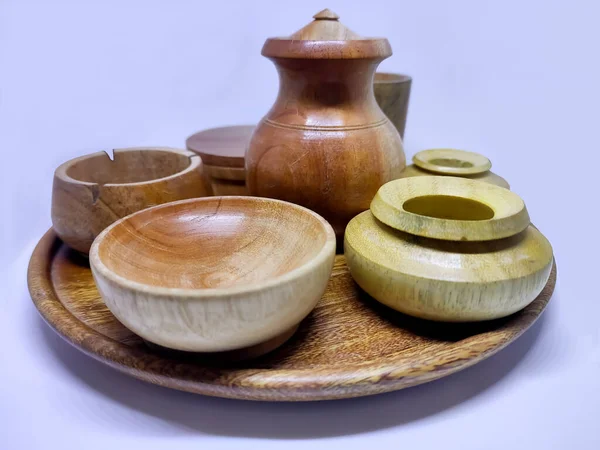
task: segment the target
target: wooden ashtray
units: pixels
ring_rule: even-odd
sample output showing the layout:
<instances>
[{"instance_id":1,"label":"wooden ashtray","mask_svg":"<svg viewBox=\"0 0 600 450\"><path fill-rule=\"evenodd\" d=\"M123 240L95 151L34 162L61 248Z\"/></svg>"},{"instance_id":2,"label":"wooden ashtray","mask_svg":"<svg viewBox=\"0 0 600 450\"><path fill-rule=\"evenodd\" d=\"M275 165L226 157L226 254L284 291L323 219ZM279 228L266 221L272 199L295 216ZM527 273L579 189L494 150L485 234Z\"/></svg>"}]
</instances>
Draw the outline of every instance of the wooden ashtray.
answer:
<instances>
[{"instance_id":1,"label":"wooden ashtray","mask_svg":"<svg viewBox=\"0 0 600 450\"><path fill-rule=\"evenodd\" d=\"M201 159L193 153L188 151L161 147L153 148L131 148L114 150L114 160L110 159L107 153L100 152L76 158L62 164L55 170L52 197L52 226L60 238L72 248L86 255L95 237L115 220L148 207L172 201L205 196L209 194L210 190L204 179Z\"/></svg>"},{"instance_id":2,"label":"wooden ashtray","mask_svg":"<svg viewBox=\"0 0 600 450\"><path fill-rule=\"evenodd\" d=\"M272 350L290 337L300 321L308 315L325 291L332 268L335 254L335 237L332 227L317 214L303 207L280 201L260 198L232 197L210 197L174 202L140 211L116 222L99 235L92 245L89 256L90 264L98 289L110 311L128 328L144 339L161 347L188 352L234 352L230 355L237 359L257 356Z\"/></svg>"}]
</instances>

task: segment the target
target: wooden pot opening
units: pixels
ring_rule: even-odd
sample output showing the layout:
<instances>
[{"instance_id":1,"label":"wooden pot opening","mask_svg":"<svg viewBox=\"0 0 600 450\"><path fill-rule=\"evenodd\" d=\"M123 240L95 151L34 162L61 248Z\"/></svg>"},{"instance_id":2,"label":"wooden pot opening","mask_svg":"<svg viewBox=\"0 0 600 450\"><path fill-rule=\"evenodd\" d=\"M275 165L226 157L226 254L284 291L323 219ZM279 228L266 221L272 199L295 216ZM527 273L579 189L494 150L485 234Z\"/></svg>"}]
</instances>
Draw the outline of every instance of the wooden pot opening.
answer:
<instances>
[{"instance_id":1,"label":"wooden pot opening","mask_svg":"<svg viewBox=\"0 0 600 450\"><path fill-rule=\"evenodd\" d=\"M76 161L66 169L67 176L78 181L101 184L123 184L145 182L163 178L174 175L187 169L191 163L190 156L166 150L149 150L115 151L113 160L105 153L98 153Z\"/></svg>"},{"instance_id":2,"label":"wooden pot opening","mask_svg":"<svg viewBox=\"0 0 600 450\"><path fill-rule=\"evenodd\" d=\"M494 218L494 210L482 202L462 197L445 195L427 195L409 199L403 203L403 209L408 212L419 215L442 219L453 220L475 221L488 220Z\"/></svg>"}]
</instances>

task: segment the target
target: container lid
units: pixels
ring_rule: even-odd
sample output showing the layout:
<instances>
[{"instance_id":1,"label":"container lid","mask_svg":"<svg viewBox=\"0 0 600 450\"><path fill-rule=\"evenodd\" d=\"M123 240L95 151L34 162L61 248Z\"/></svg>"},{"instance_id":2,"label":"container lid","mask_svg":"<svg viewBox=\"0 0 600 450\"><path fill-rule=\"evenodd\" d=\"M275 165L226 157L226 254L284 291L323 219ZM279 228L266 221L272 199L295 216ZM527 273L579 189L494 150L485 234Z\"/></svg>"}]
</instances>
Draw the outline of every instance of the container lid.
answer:
<instances>
[{"instance_id":1,"label":"container lid","mask_svg":"<svg viewBox=\"0 0 600 450\"><path fill-rule=\"evenodd\" d=\"M489 171L492 165L490 160L484 156L477 153L453 149L447 149L441 148L439 149L430 149L419 152L413 156L413 163L417 166L427 171L448 175L469 175L480 174Z\"/></svg>"},{"instance_id":2,"label":"container lid","mask_svg":"<svg viewBox=\"0 0 600 450\"><path fill-rule=\"evenodd\" d=\"M362 59L375 58L384 59L392 55L391 46L386 38L366 38L357 34L342 24L339 20L339 15L328 9L324 9L313 16L314 20L299 30L287 37L268 38L262 49L262 55L267 57L282 58L315 59Z\"/></svg>"},{"instance_id":3,"label":"container lid","mask_svg":"<svg viewBox=\"0 0 600 450\"><path fill-rule=\"evenodd\" d=\"M227 167L244 167L245 156L245 152L255 126L247 125L242 126L230 126L208 129L197 133L189 137L186 141L186 145L187 149L199 155L205 165Z\"/></svg>"},{"instance_id":4,"label":"container lid","mask_svg":"<svg viewBox=\"0 0 600 450\"><path fill-rule=\"evenodd\" d=\"M514 235L526 229L530 224L529 214L522 199L516 194L507 189L487 183L464 178L441 176L400 178L387 183L379 189L370 206L370 210L378 220L395 229L418 236L451 241L483 241L500 239Z\"/></svg>"}]
</instances>

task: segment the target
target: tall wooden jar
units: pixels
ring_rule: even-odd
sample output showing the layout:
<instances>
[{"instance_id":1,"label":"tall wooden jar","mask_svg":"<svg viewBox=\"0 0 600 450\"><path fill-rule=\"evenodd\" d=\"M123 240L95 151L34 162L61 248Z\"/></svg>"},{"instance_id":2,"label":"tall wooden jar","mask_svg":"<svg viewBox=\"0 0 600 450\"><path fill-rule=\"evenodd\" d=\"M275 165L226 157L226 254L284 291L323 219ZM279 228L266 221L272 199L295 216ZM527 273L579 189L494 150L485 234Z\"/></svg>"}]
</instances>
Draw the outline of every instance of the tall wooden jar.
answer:
<instances>
[{"instance_id":1,"label":"tall wooden jar","mask_svg":"<svg viewBox=\"0 0 600 450\"><path fill-rule=\"evenodd\" d=\"M346 224L357 214L368 209L370 202L381 185L398 177L406 165L401 136L377 104L373 89L374 74L379 63L392 54L389 42L383 38L363 38L339 23L337 14L325 9L314 16L314 21L289 37L266 39L261 54L273 61L279 73L280 86L278 96L272 108L256 127L247 150L245 162L248 188L250 195L283 199L309 208L320 214L330 222L339 238L343 237Z\"/></svg>"}]
</instances>

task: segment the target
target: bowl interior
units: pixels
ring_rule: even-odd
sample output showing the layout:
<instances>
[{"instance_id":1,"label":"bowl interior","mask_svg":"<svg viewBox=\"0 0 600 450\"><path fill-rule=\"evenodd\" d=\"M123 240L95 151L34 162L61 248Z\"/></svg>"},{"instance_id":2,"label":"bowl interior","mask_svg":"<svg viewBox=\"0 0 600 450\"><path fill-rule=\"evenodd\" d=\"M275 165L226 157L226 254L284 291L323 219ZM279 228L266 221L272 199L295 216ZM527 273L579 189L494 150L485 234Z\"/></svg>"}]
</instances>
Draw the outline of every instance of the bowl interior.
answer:
<instances>
[{"instance_id":1,"label":"bowl interior","mask_svg":"<svg viewBox=\"0 0 600 450\"><path fill-rule=\"evenodd\" d=\"M121 184L143 182L167 177L185 170L190 164L190 158L185 154L167 150L149 149L139 150L114 150L114 161L109 158L108 154L101 152L74 161L66 170L66 174L73 179L80 181L101 184Z\"/></svg>"},{"instance_id":2,"label":"bowl interior","mask_svg":"<svg viewBox=\"0 0 600 450\"><path fill-rule=\"evenodd\" d=\"M118 222L98 239L98 257L109 270L126 279L152 286L189 289L222 288L255 283L280 276L304 265L319 254L329 239L334 240L333 233L324 221L309 211L288 203L252 197L211 197L167 204L139 212Z\"/></svg>"}]
</instances>

